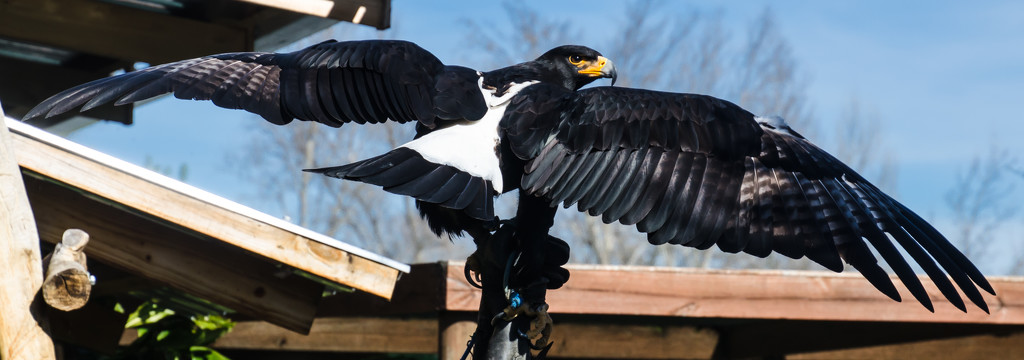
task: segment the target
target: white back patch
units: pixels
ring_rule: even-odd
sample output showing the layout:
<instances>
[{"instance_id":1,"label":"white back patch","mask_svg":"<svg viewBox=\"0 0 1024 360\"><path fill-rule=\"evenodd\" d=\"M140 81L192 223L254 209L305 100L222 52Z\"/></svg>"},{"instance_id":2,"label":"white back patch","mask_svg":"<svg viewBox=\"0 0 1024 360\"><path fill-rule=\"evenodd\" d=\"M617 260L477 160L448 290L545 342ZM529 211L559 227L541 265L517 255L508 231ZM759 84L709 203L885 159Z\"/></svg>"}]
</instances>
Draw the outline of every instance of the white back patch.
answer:
<instances>
[{"instance_id":1,"label":"white back patch","mask_svg":"<svg viewBox=\"0 0 1024 360\"><path fill-rule=\"evenodd\" d=\"M481 119L474 121L464 120L430 133L400 146L416 151L428 161L453 167L470 174L490 181L495 191L500 194L503 189L503 182L498 154L500 141L498 127L510 99L521 90L538 82L534 81L518 84L513 84L505 94L499 97L494 94L495 90L482 89L482 76L479 81L482 92L489 109Z\"/></svg>"}]
</instances>

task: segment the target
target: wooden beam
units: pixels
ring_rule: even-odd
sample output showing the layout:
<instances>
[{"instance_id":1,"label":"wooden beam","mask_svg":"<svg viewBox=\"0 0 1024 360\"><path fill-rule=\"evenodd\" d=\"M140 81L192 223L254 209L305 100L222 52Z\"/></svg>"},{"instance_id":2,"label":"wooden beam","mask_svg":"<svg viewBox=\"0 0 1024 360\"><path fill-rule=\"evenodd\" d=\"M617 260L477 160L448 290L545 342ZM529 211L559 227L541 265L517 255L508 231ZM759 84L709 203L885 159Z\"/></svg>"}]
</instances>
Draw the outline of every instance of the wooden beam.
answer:
<instances>
[{"instance_id":1,"label":"wooden beam","mask_svg":"<svg viewBox=\"0 0 1024 360\"><path fill-rule=\"evenodd\" d=\"M17 164L10 135L5 124L0 124L0 238L4 242L0 247L0 289L0 359L55 359L54 344L36 320L40 313L39 303L33 304L43 281L42 259L33 216ZM0 118L3 118L3 111L0 107Z\"/></svg>"},{"instance_id":2,"label":"wooden beam","mask_svg":"<svg viewBox=\"0 0 1024 360\"><path fill-rule=\"evenodd\" d=\"M317 317L360 317L370 316L419 315L436 313L441 310L444 303L442 295L446 279L444 275L442 263L413 264L408 274L404 274L396 283L393 294L392 299L385 299L365 293L354 293L343 296L331 296L323 299Z\"/></svg>"},{"instance_id":3,"label":"wooden beam","mask_svg":"<svg viewBox=\"0 0 1024 360\"><path fill-rule=\"evenodd\" d=\"M275 8L296 13L373 26L382 30L390 27L390 0L362 0L358 1L346 0L237 0L262 6Z\"/></svg>"},{"instance_id":4,"label":"wooden beam","mask_svg":"<svg viewBox=\"0 0 1024 360\"><path fill-rule=\"evenodd\" d=\"M891 360L912 359L952 360L957 359L1009 359L1020 358L1024 352L1024 332L1007 335L984 335L963 337L950 339L932 340L911 343L809 353L788 355L786 359L848 360L859 359Z\"/></svg>"},{"instance_id":5,"label":"wooden beam","mask_svg":"<svg viewBox=\"0 0 1024 360\"><path fill-rule=\"evenodd\" d=\"M25 126L21 126L13 138L19 164L24 168L83 192L136 214L143 214L186 230L195 232L259 255L265 258L309 273L327 280L349 286L385 298L390 298L400 271L397 265L386 265L368 258L374 255L380 261L392 261L346 244L329 245L325 241L337 241L270 217L226 200L137 167ZM323 240L312 240L313 235L319 235ZM340 249L342 245L353 248L349 251ZM31 139L23 133L33 131ZM235 205L237 209L227 209L226 205ZM39 138L47 138L44 144ZM252 212L245 215L241 211Z\"/></svg>"},{"instance_id":6,"label":"wooden beam","mask_svg":"<svg viewBox=\"0 0 1024 360\"><path fill-rule=\"evenodd\" d=\"M213 54L238 51L251 51L252 40L246 29L204 22L117 5L106 2L90 0L7 0L0 2L0 36L112 58L157 64Z\"/></svg>"},{"instance_id":7,"label":"wooden beam","mask_svg":"<svg viewBox=\"0 0 1024 360\"><path fill-rule=\"evenodd\" d=\"M399 353L434 353L437 348L437 320L430 318L317 318L308 335L299 335L263 322L254 321L238 322L230 333L217 340L212 346L218 349L247 349L254 350L360 352Z\"/></svg>"},{"instance_id":8,"label":"wooden beam","mask_svg":"<svg viewBox=\"0 0 1024 360\"><path fill-rule=\"evenodd\" d=\"M231 247L205 236L170 226L158 218L142 215L78 190L70 188L38 174L28 173L24 178L40 234L44 241L56 242L67 227L83 229L92 236L86 251L88 257L156 281L255 318L262 319L301 333L307 332L312 323L323 289L322 285L284 271L273 263ZM105 292L103 279L98 279L93 291L99 293Z\"/></svg>"},{"instance_id":9,"label":"wooden beam","mask_svg":"<svg viewBox=\"0 0 1024 360\"><path fill-rule=\"evenodd\" d=\"M930 281L922 276L922 281L932 297L936 312L930 313L905 292L902 304L892 301L880 293L858 274L838 274L826 272L803 271L711 270L674 268L594 266L568 266L572 276L563 288L550 291L547 297L551 313L658 316L708 318L778 319L849 321L894 321L1005 324L1024 324L1024 283L1018 278L989 277L999 296L982 293L991 309L991 315L973 307L965 314L948 304ZM474 311L478 304L480 292L465 282L462 263L450 263L447 272L447 294L444 309L452 311Z\"/></svg>"},{"instance_id":10,"label":"wooden beam","mask_svg":"<svg viewBox=\"0 0 1024 360\"><path fill-rule=\"evenodd\" d=\"M235 328L211 346L218 349L274 351L318 351L372 353L438 353L439 327L437 318L380 318L347 317L343 318L317 318L308 336L301 336L262 322L239 322ZM634 325L607 322L571 321L558 322L552 339L555 343L550 353L551 357L605 359L634 358L651 359L710 358L717 343L717 333L709 329L700 329L690 326L666 325L662 326ZM475 324L471 313L455 314L464 320L451 322L447 339L449 349L441 359L460 358ZM131 342L133 335L127 332L121 343Z\"/></svg>"},{"instance_id":11,"label":"wooden beam","mask_svg":"<svg viewBox=\"0 0 1024 360\"><path fill-rule=\"evenodd\" d=\"M613 325L604 325L597 323L556 323L552 339L554 344L550 352L550 357L569 358L610 359L711 359L718 341L718 333L712 329L698 328L692 326L627 324Z\"/></svg>"},{"instance_id":12,"label":"wooden beam","mask_svg":"<svg viewBox=\"0 0 1024 360\"><path fill-rule=\"evenodd\" d=\"M1018 325L971 324L959 323L835 321L778 320L749 320L751 321L726 323L716 326L722 333L722 340L716 350L716 356L720 358L756 358L777 357L789 354L904 343L986 334L1005 334L1024 330L1024 326Z\"/></svg>"},{"instance_id":13,"label":"wooden beam","mask_svg":"<svg viewBox=\"0 0 1024 360\"><path fill-rule=\"evenodd\" d=\"M745 338L740 351L722 349L721 338L716 328L728 328L728 325L704 326L677 324L646 318L583 318L567 314L558 320L553 337L554 345L549 355L555 358L620 358L663 359L754 358L788 356L796 352L826 348L836 349L898 341L905 342L912 338L943 338L961 344L948 338L972 339L976 347L999 346L1010 348L977 352L980 356L971 356L963 350L950 353L963 355L947 358L1013 358L988 354L1012 354L1022 346L1016 330L958 324L941 324L946 329L934 329L940 325L924 323L846 323L765 321L757 332L747 331L730 336ZM301 352L408 353L440 353L441 359L460 358L473 328L472 313L456 313L446 328L435 318L372 318L366 317L318 318L309 336L300 336L263 322L243 322L213 345L219 349ZM901 357L898 346L879 346L871 350L862 350L815 352L799 358L833 358L840 359L875 358L875 353L890 354L876 358L928 358L911 352ZM750 341L749 337L762 337L779 345L765 346L764 341ZM442 344L436 345L426 341L433 336L440 336ZM121 343L129 343L133 336L127 332ZM888 339L890 335L904 336L898 340ZM865 338L851 342L840 338ZM799 344L823 341L831 343L823 344ZM943 345L946 340L939 341L912 344L938 343ZM978 331L991 334L975 336Z\"/></svg>"},{"instance_id":14,"label":"wooden beam","mask_svg":"<svg viewBox=\"0 0 1024 360\"><path fill-rule=\"evenodd\" d=\"M270 9L258 12L249 17L242 20L242 25L253 29L254 42L253 46L255 51L277 51L309 35L328 28L338 23L336 20L300 14L281 10Z\"/></svg>"},{"instance_id":15,"label":"wooden beam","mask_svg":"<svg viewBox=\"0 0 1024 360\"><path fill-rule=\"evenodd\" d=\"M320 17L328 17L335 5L334 1L328 0L236 0L239 1L267 7L271 7L293 12Z\"/></svg>"}]
</instances>

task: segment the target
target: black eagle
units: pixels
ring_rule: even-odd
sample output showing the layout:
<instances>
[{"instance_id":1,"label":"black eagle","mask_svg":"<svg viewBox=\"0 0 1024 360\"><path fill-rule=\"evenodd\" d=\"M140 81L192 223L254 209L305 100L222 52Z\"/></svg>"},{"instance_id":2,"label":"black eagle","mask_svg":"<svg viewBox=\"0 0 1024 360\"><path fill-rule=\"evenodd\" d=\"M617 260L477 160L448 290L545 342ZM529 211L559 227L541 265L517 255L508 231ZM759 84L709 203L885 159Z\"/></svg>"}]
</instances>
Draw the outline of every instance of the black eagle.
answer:
<instances>
[{"instance_id":1,"label":"black eagle","mask_svg":"<svg viewBox=\"0 0 1024 360\"><path fill-rule=\"evenodd\" d=\"M953 283L979 308L989 311L978 287L994 295L994 290L975 266L930 224L785 124L780 118L758 117L732 103L709 96L613 87L580 88L600 78L616 78L613 63L594 50L579 46L559 46L534 60L487 72L442 64L436 57L413 43L401 41L329 41L290 53L230 53L174 62L91 82L56 94L29 112L25 118L49 116L108 103L127 104L170 92L180 99L211 100L217 106L250 111L279 126L296 119L338 127L346 123L417 122L417 138L382 155L356 163L311 171L378 185L390 192L414 197L433 232L486 238L497 227L492 200L504 192L520 190L517 235L526 256L542 262L544 247L538 244L552 226L556 205L573 206L608 223L618 221L646 233L651 244L673 243L705 250L714 245L727 252L745 252L763 258L773 251L792 258L806 257L838 273L847 262L884 294L899 302L900 295L867 244L877 252L919 302L932 311L928 295L899 247L927 273L947 300L963 312L967 310Z\"/></svg>"}]
</instances>

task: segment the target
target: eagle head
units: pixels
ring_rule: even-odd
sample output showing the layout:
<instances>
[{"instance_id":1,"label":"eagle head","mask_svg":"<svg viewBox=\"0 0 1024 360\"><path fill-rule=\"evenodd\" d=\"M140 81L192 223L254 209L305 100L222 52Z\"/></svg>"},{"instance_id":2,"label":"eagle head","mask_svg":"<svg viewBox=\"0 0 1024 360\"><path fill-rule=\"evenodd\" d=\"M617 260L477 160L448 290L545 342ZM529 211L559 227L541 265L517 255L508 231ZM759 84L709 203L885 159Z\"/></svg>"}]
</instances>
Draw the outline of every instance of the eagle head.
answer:
<instances>
[{"instance_id":1,"label":"eagle head","mask_svg":"<svg viewBox=\"0 0 1024 360\"><path fill-rule=\"evenodd\" d=\"M617 77L613 62L603 56L595 50L584 46L572 45L563 45L550 50L536 59L535 63L541 64L545 67L556 72L558 77L566 88L576 90L600 78L611 78L613 86Z\"/></svg>"}]
</instances>

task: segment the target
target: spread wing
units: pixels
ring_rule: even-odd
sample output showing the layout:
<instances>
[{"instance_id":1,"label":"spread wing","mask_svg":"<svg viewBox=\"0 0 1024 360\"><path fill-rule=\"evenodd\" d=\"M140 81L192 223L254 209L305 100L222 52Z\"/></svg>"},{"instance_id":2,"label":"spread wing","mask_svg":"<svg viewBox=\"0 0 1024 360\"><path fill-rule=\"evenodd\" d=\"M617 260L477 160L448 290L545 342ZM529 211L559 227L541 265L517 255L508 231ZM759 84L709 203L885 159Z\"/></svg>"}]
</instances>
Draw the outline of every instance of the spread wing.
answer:
<instances>
[{"instance_id":1,"label":"spread wing","mask_svg":"<svg viewBox=\"0 0 1024 360\"><path fill-rule=\"evenodd\" d=\"M291 53L270 53L248 52L220 54L166 64L90 82L57 94L38 105L26 115L26 119L41 116L52 116L82 107L83 111L105 103L126 104L169 93L181 99L210 100L217 106L251 111L276 124L285 124L295 119L314 121L336 127L348 122L375 123L390 120L402 122L417 120L432 128L435 119L480 119L487 108L477 86L478 72L462 67L446 66L430 53L413 43L401 41L363 41L341 42L328 41Z\"/></svg>"},{"instance_id":2,"label":"spread wing","mask_svg":"<svg viewBox=\"0 0 1024 360\"><path fill-rule=\"evenodd\" d=\"M601 217L606 224L615 221L635 226L654 244L672 243L704 249L716 245L726 252L745 252L762 258L774 251L793 258L806 257L834 271L843 270L842 260L859 270L876 288L895 300L901 300L898 292L867 245L873 247L920 303L932 310L927 293L897 247L901 247L927 273L948 300L963 311L965 306L950 278L973 303L988 312L976 285L991 293L995 293L976 267L934 228L903 205L895 201L836 159L778 121L761 119L731 103L708 96L605 87L594 88L573 93L553 88L534 86L512 100L500 125L516 156L527 161L521 186L528 193Z\"/></svg>"}]
</instances>

